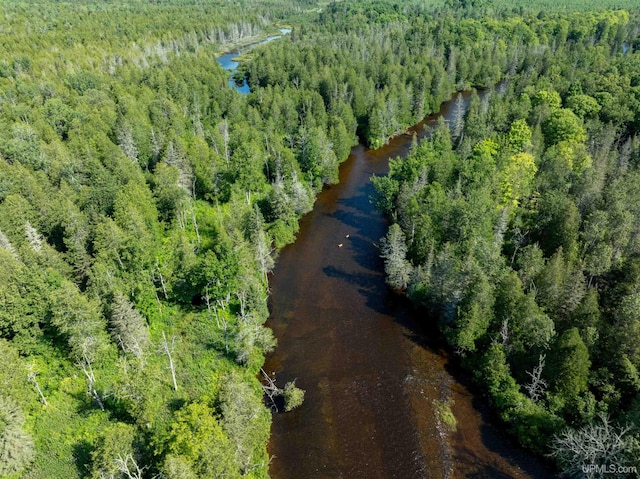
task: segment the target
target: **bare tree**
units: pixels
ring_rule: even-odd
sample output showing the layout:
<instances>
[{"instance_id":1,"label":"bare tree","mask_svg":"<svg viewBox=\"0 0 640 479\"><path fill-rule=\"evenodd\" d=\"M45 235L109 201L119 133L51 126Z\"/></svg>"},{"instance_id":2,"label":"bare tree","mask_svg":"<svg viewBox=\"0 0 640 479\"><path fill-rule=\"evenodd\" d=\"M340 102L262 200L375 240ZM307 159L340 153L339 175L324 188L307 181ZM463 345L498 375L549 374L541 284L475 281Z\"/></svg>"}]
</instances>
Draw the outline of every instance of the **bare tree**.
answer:
<instances>
[{"instance_id":1,"label":"bare tree","mask_svg":"<svg viewBox=\"0 0 640 479\"><path fill-rule=\"evenodd\" d=\"M256 397L248 383L241 380L240 376L231 374L222 386L220 393L220 407L222 414L221 425L235 447L235 461L240 467L243 477L250 470L254 469L258 458L254 453L255 449L253 435L257 432L266 411L260 398Z\"/></svg>"},{"instance_id":2,"label":"bare tree","mask_svg":"<svg viewBox=\"0 0 640 479\"><path fill-rule=\"evenodd\" d=\"M172 336L171 345L167 340L164 330L162 332L162 345L164 352L168 357L169 361L169 365L171 373L174 389L176 392L178 389L175 373L175 368L173 360L172 353L174 346L174 339Z\"/></svg>"},{"instance_id":3,"label":"bare tree","mask_svg":"<svg viewBox=\"0 0 640 479\"><path fill-rule=\"evenodd\" d=\"M128 479L142 479L144 471L149 467L140 467L137 463L132 454L127 454L123 457L119 454L117 458L114 461L119 472L123 474Z\"/></svg>"},{"instance_id":4,"label":"bare tree","mask_svg":"<svg viewBox=\"0 0 640 479\"><path fill-rule=\"evenodd\" d=\"M600 479L608 475L612 467L617 468L629 466L631 457L634 453L630 450L633 443L632 437L628 434L630 427L617 427L611 424L610 420L606 415L602 415L599 422L593 422L582 428L576 430L570 428L555 437L552 443L552 451L550 455L556 459L563 470L563 476L570 477L592 479Z\"/></svg>"},{"instance_id":5,"label":"bare tree","mask_svg":"<svg viewBox=\"0 0 640 479\"><path fill-rule=\"evenodd\" d=\"M165 281L160 267L158 258L156 257L155 269L153 269L151 273L152 275L152 280L155 284L155 272L157 271L165 299L168 299L168 295Z\"/></svg>"},{"instance_id":6,"label":"bare tree","mask_svg":"<svg viewBox=\"0 0 640 479\"><path fill-rule=\"evenodd\" d=\"M506 347L508 345L509 339L509 322L510 318L508 317L503 320L500 331L500 335L502 344Z\"/></svg>"},{"instance_id":7,"label":"bare tree","mask_svg":"<svg viewBox=\"0 0 640 479\"><path fill-rule=\"evenodd\" d=\"M157 134L153 128L151 130L152 159L153 157L154 162L158 161L160 157L160 153L162 148L162 141L161 136Z\"/></svg>"},{"instance_id":8,"label":"bare tree","mask_svg":"<svg viewBox=\"0 0 640 479\"><path fill-rule=\"evenodd\" d=\"M525 244L526 238L529 232L527 231L521 231L520 227L516 226L513 231L513 238L512 240L514 244L514 251L512 255L510 262L512 266L514 262L519 249Z\"/></svg>"},{"instance_id":9,"label":"bare tree","mask_svg":"<svg viewBox=\"0 0 640 479\"><path fill-rule=\"evenodd\" d=\"M193 201L191 201L190 204L190 209L192 222L196 236L198 247L201 243L201 236L200 236L198 224L195 210ZM192 192L193 191L195 196L195 175L193 178Z\"/></svg>"},{"instance_id":10,"label":"bare tree","mask_svg":"<svg viewBox=\"0 0 640 479\"><path fill-rule=\"evenodd\" d=\"M525 389L532 400L537 402L544 394L548 385L541 377L545 364L545 360L546 356L544 354L540 354L539 358L539 362L537 366L531 371L527 371L527 373L531 378L531 382L525 385Z\"/></svg>"},{"instance_id":11,"label":"bare tree","mask_svg":"<svg viewBox=\"0 0 640 479\"><path fill-rule=\"evenodd\" d=\"M85 345L86 351L83 347L82 359L79 361L78 365L82 370L87 378L88 386L87 394L93 399L95 400L101 410L104 411L104 403L96 387L96 381L94 372L92 366L92 356L89 351L90 345L88 340Z\"/></svg>"},{"instance_id":12,"label":"bare tree","mask_svg":"<svg viewBox=\"0 0 640 479\"><path fill-rule=\"evenodd\" d=\"M127 157L133 162L138 162L138 150L135 143L130 125L126 123L121 124L117 134L118 145Z\"/></svg>"},{"instance_id":13,"label":"bare tree","mask_svg":"<svg viewBox=\"0 0 640 479\"><path fill-rule=\"evenodd\" d=\"M281 390L277 386L275 382L275 378L270 377L264 370L263 368L259 368L262 374L265 381L262 385L263 390L269 399L271 403L271 408L276 412L278 412L278 408L275 399L281 394Z\"/></svg>"},{"instance_id":14,"label":"bare tree","mask_svg":"<svg viewBox=\"0 0 640 479\"><path fill-rule=\"evenodd\" d=\"M167 147L164 160L167 165L176 167L179 173L178 180L178 184L182 189L186 191L190 198L193 196L193 179L194 177L191 165L189 163L182 150L171 141L170 141Z\"/></svg>"},{"instance_id":15,"label":"bare tree","mask_svg":"<svg viewBox=\"0 0 640 479\"><path fill-rule=\"evenodd\" d=\"M46 398L43 393L38 381L37 380L36 373L34 370L34 366L31 364L29 364L28 367L29 372L27 378L30 383L32 383L39 394L44 405L47 406L48 404Z\"/></svg>"},{"instance_id":16,"label":"bare tree","mask_svg":"<svg viewBox=\"0 0 640 479\"><path fill-rule=\"evenodd\" d=\"M236 339L237 347L236 361L241 364L245 363L250 359L251 351L258 350L264 353L272 351L274 349L276 342L271 330L264 327L260 321L252 314L245 311L241 304L241 313L238 318L238 330Z\"/></svg>"},{"instance_id":17,"label":"bare tree","mask_svg":"<svg viewBox=\"0 0 640 479\"><path fill-rule=\"evenodd\" d=\"M229 353L228 332L228 324L225 314L218 315L217 309L213 308L216 316L216 321L220 323L224 331L225 350L227 354ZM224 313L228 307L230 299L230 294L228 293L225 299L217 299L216 302L217 304Z\"/></svg>"},{"instance_id":18,"label":"bare tree","mask_svg":"<svg viewBox=\"0 0 640 479\"><path fill-rule=\"evenodd\" d=\"M314 200L312 195L298 178L297 173L294 169L291 178L291 186L292 194L291 194L294 205L295 212L300 215L308 212L312 209Z\"/></svg>"},{"instance_id":19,"label":"bare tree","mask_svg":"<svg viewBox=\"0 0 640 479\"><path fill-rule=\"evenodd\" d=\"M230 158L229 143L230 139L229 126L228 122L225 118L218 126L219 132L223 140L224 154L227 170L230 166Z\"/></svg>"},{"instance_id":20,"label":"bare tree","mask_svg":"<svg viewBox=\"0 0 640 479\"><path fill-rule=\"evenodd\" d=\"M255 259L259 269L264 276L265 284L268 284L267 274L274 267L274 260L272 256L271 240L265 230L265 226L264 219L260 210L256 207L251 214L248 226L248 236L254 248Z\"/></svg>"},{"instance_id":21,"label":"bare tree","mask_svg":"<svg viewBox=\"0 0 640 479\"><path fill-rule=\"evenodd\" d=\"M455 104L455 109L453 121L452 137L456 142L457 146L461 144L463 137L465 122L465 104L464 99L461 93L458 93Z\"/></svg>"},{"instance_id":22,"label":"bare tree","mask_svg":"<svg viewBox=\"0 0 640 479\"><path fill-rule=\"evenodd\" d=\"M500 212L500 216L496 225L494 229L494 234L493 247L500 249L504 242L504 234L507 228L508 222L508 209L504 206Z\"/></svg>"}]
</instances>

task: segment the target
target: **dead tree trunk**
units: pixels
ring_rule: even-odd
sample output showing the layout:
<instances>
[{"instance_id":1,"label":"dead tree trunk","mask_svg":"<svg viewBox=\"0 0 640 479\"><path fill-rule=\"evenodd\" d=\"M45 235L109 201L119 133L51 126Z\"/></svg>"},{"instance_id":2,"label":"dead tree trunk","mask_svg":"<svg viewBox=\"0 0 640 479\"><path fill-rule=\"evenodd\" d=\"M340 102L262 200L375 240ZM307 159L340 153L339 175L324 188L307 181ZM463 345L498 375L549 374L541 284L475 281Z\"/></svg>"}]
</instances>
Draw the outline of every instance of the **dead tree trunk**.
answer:
<instances>
[{"instance_id":1,"label":"dead tree trunk","mask_svg":"<svg viewBox=\"0 0 640 479\"><path fill-rule=\"evenodd\" d=\"M39 394L44 405L47 406L48 404L46 399L37 380L35 371L33 371L33 367L29 365L28 381L33 384L35 388Z\"/></svg>"},{"instance_id":2,"label":"dead tree trunk","mask_svg":"<svg viewBox=\"0 0 640 479\"><path fill-rule=\"evenodd\" d=\"M81 362L80 361L80 366L88 380L88 389L87 394L95 400L101 410L101 411L105 411L104 406L102 399L97 390L95 386L95 376L91 365L91 361L85 353Z\"/></svg>"},{"instance_id":3,"label":"dead tree trunk","mask_svg":"<svg viewBox=\"0 0 640 479\"><path fill-rule=\"evenodd\" d=\"M267 396L271 402L271 406L275 412L278 412L278 408L275 401L275 397L279 396L282 392L276 385L274 380L261 368L261 372L266 383L265 385L263 382L262 387L264 392Z\"/></svg>"},{"instance_id":4,"label":"dead tree trunk","mask_svg":"<svg viewBox=\"0 0 640 479\"><path fill-rule=\"evenodd\" d=\"M176 392L178 389L175 373L175 368L172 356L173 342L173 338L170 346L168 342L164 330L162 332L163 344L162 342L164 352L168 356L170 369L174 388Z\"/></svg>"}]
</instances>

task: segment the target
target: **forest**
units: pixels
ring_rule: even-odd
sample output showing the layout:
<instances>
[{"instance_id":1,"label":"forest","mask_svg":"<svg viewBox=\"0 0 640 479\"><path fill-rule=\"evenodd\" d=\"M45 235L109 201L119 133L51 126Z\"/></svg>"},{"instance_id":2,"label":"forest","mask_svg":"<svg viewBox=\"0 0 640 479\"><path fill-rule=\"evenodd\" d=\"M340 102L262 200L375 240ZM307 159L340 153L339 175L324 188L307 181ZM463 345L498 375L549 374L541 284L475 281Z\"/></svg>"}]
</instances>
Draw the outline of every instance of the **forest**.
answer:
<instances>
[{"instance_id":1,"label":"forest","mask_svg":"<svg viewBox=\"0 0 640 479\"><path fill-rule=\"evenodd\" d=\"M328 117L314 119L313 128L347 144L341 151L326 150L321 169L302 168L297 151L276 134L274 121L227 86L227 74L216 64L216 56L236 44L254 41L273 32L284 19L306 12L305 2L237 2L227 5L172 0L165 2L8 2L2 4L0 83L0 359L10 367L0 370L0 478L266 477L270 415L258 377L264 355L276 342L263 324L267 317L267 274L273 264L273 249L293 240L299 216L311 208L315 192L333 178L338 159L344 159L356 137L328 127L337 121ZM290 107L299 108L307 99L300 96Z\"/></svg>"},{"instance_id":2,"label":"forest","mask_svg":"<svg viewBox=\"0 0 640 479\"><path fill-rule=\"evenodd\" d=\"M454 122L440 123L429 140L415 145L410 155L391 162L389 177L374 177L378 205L393 223L380 244L390 287L403 291L436 322L445 340L474 378L501 420L523 446L554 460L567 477L586 477L583 464L601 464L632 473L640 458L640 413L638 283L640 217L638 207L639 130L638 10L592 10L588 12L529 12L523 8L507 11L496 2L456 2L426 14L422 4L394 5L388 2L332 3L313 24L303 26L290 41L272 45L245 66L251 84L268 89L305 89L320 92L328 112L339 110L369 147L376 148L432 112L454 93L471 90L468 104L459 93Z\"/></svg>"},{"instance_id":3,"label":"forest","mask_svg":"<svg viewBox=\"0 0 640 479\"><path fill-rule=\"evenodd\" d=\"M587 474L583 465L596 463L617 469L616 477L635 477L640 456L640 394L639 238L640 228L639 192L640 152L638 133L640 113L637 45L639 12L611 11L584 14L508 17L500 22L480 19L443 27L434 41L461 30L477 36L462 35L442 51L449 52L447 72L457 91L473 88L467 106L459 94L455 119L450 124L440 123L430 139L415 146L408 157L391 162L389 176L374 178L378 204L393 223L380 244L390 287L405 291L412 301L429 311L450 347L473 376L503 422L523 446L554 459L565 477L605 477L596 473ZM498 29L510 48L501 53L495 40L491 63L498 71L489 79L487 67L478 72L458 59L473 57L483 38L492 37Z\"/></svg>"},{"instance_id":4,"label":"forest","mask_svg":"<svg viewBox=\"0 0 640 479\"><path fill-rule=\"evenodd\" d=\"M265 355L277 345L267 321L268 278L279 249L295 240L299 218L312 208L316 193L338 180L338 167L359 140L374 149L436 110L455 93L471 90L468 101L460 94L454 123L441 122L429 140L416 143L409 157L392 161L389 176L373 178L378 206L391 219L389 234L379 242L390 285L427 311L504 424L523 446L554 460L567 477L579 477L584 460L640 467L640 140L640 13L632 1L510 2L490 0L316 2L312 0L156 1L1 2L0 60L0 361L9 366L0 370L0 478L268 478L267 444L271 415L260 380ZM246 97L228 87L228 77L215 60L221 53L276 33L280 27L293 28L290 36L254 49L239 68L252 89ZM287 386L284 398L300 399L300 390Z\"/></svg>"}]
</instances>

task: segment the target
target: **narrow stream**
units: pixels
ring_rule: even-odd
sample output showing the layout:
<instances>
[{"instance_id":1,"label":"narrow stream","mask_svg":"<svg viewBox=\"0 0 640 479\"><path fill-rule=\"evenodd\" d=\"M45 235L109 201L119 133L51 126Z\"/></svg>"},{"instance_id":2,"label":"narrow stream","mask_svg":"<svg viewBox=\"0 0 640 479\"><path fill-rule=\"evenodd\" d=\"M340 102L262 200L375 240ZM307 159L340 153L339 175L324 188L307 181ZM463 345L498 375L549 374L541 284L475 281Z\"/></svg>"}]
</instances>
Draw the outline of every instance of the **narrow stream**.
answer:
<instances>
[{"instance_id":1,"label":"narrow stream","mask_svg":"<svg viewBox=\"0 0 640 479\"><path fill-rule=\"evenodd\" d=\"M383 266L376 244L386 232L388 225L369 200L374 191L369 176L388 172L388 159L407 154L411 144L411 135L401 135L379 150L367 150L362 145L355 148L340 170L340 183L320 193L313 211L303 218L296 242L281 251L271 280L270 319L268 323L278 340L277 350L267 360L265 370L276 374L280 386L291 380L306 391L305 403L293 412L274 415L269 451L273 458L269 472L274 479L357 478L549 478L553 474L541 463L516 447L495 427L485 406L467 388L464 377L429 338L435 335L420 327L433 319L418 316L404 300L390 292L385 285ZM440 427L433 408L434 401L454 400L452 410L459 424L455 433L448 433ZM448 101L440 111L412 129L422 138L440 117L452 118L455 101Z\"/></svg>"},{"instance_id":2,"label":"narrow stream","mask_svg":"<svg viewBox=\"0 0 640 479\"><path fill-rule=\"evenodd\" d=\"M236 70L239 64L239 62L235 60L241 53L245 53L255 47L272 41L280 38L285 35L291 33L291 29L281 28L280 30L281 34L270 36L261 41L244 46L237 51L223 54L217 58L218 63L227 71L232 75ZM238 85L233 78L230 78L228 83L230 88L232 88L244 95L248 95L251 91L246 79L245 77L242 84Z\"/></svg>"}]
</instances>

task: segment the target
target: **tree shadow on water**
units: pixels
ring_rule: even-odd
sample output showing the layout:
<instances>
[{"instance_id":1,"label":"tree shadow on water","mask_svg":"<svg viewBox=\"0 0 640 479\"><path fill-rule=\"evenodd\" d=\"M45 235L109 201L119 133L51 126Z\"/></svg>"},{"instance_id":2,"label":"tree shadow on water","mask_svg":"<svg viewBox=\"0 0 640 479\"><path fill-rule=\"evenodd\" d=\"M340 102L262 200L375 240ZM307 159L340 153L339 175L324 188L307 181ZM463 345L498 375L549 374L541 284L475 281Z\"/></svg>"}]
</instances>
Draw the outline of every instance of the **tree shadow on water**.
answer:
<instances>
[{"instance_id":1,"label":"tree shadow on water","mask_svg":"<svg viewBox=\"0 0 640 479\"><path fill-rule=\"evenodd\" d=\"M515 470L522 471L516 477L525 477L535 479L549 479L555 477L550 465L541 458L536 457L516 444L514 440L499 428L499 420L490 409L487 403L476 396L479 392L469 392L472 396L472 407L480 416L479 432L482 448L474 447L473 442L462 443L458 441L455 452L455 458L457 463L472 470L464 476L470 478L488 478L505 479L515 477L504 471ZM460 384L468 383L468 378L462 377L457 373L454 377ZM493 454L489 456L485 451Z\"/></svg>"},{"instance_id":2,"label":"tree shadow on water","mask_svg":"<svg viewBox=\"0 0 640 479\"><path fill-rule=\"evenodd\" d=\"M324 274L331 278L335 278L358 287L357 292L366 298L366 303L367 307L371 308L378 312L385 313L386 286L380 280L380 275L371 273L361 272L348 272L343 269L340 269L334 266L327 266L322 269Z\"/></svg>"},{"instance_id":3,"label":"tree shadow on water","mask_svg":"<svg viewBox=\"0 0 640 479\"><path fill-rule=\"evenodd\" d=\"M474 444L461 438L456 443L454 457L461 471L465 471L465 478L478 478L505 479L515 477L523 477L535 479L547 479L555 477L553 470L546 461L533 455L519 446L507 434L499 420L482 397L478 385L473 383L470 371L463 369L458 357L447 347L446 342L438 327L438 316L421 307L414 306L404 294L389 290L385 308L395 321L405 327L405 337L415 344L438 355L443 358L445 374L449 376L453 382L459 384L456 388L461 394L471 396L463 401L471 401L470 408L481 417L473 421L478 421L479 433L479 444ZM518 470L522 473L514 476L509 473L514 470Z\"/></svg>"}]
</instances>

